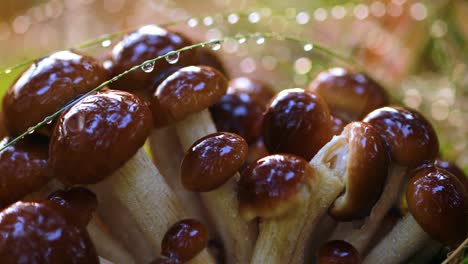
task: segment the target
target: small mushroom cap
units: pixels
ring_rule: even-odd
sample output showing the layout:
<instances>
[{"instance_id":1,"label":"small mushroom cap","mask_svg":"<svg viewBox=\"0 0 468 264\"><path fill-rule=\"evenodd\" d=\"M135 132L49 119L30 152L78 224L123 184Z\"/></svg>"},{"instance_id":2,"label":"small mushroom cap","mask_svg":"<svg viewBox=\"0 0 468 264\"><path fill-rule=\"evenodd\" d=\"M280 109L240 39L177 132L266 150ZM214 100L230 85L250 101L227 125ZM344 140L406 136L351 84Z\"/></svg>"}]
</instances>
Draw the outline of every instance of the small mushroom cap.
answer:
<instances>
[{"instance_id":1,"label":"small mushroom cap","mask_svg":"<svg viewBox=\"0 0 468 264\"><path fill-rule=\"evenodd\" d=\"M468 235L468 194L461 182L454 176L450 173L442 169L432 166L426 166L413 171L407 186L406 197L409 209L412 215L421 227L432 237L445 245L454 246L463 241Z\"/></svg>"},{"instance_id":2,"label":"small mushroom cap","mask_svg":"<svg viewBox=\"0 0 468 264\"><path fill-rule=\"evenodd\" d=\"M217 70L223 74L227 79L229 75L227 70L224 65L224 64L217 54L215 52L208 48L199 48L198 51L198 56L199 54L197 66L198 65L202 65L211 67Z\"/></svg>"},{"instance_id":3,"label":"small mushroom cap","mask_svg":"<svg viewBox=\"0 0 468 264\"><path fill-rule=\"evenodd\" d=\"M52 171L48 164L48 140L44 138L35 135L31 135L21 140L15 144L0 152L0 206L4 206L16 201L29 194L40 189L52 178ZM1 148L11 141L11 138L4 138L0 143Z\"/></svg>"},{"instance_id":4,"label":"small mushroom cap","mask_svg":"<svg viewBox=\"0 0 468 264\"><path fill-rule=\"evenodd\" d=\"M112 51L112 75L115 76L129 69L146 61L192 44L186 37L179 33L171 32L156 25L146 25L127 35L118 43L114 47ZM155 63L153 71L149 73L139 70L133 71L110 85L112 89L124 90L138 93L144 95L150 95L161 81L178 69L185 66L196 64L197 60L197 49L192 49L181 53L177 64L171 64L164 60L159 60Z\"/></svg>"},{"instance_id":5,"label":"small mushroom cap","mask_svg":"<svg viewBox=\"0 0 468 264\"><path fill-rule=\"evenodd\" d=\"M37 61L26 69L7 91L3 99L3 111L5 119L5 124L10 135L18 135L24 132L30 127L38 123L81 94L83 94L95 88L107 79L107 75L106 71L97 60L73 51L59 51ZM49 136L51 128L40 131Z\"/></svg>"},{"instance_id":6,"label":"small mushroom cap","mask_svg":"<svg viewBox=\"0 0 468 264\"><path fill-rule=\"evenodd\" d=\"M228 84L227 80L219 71L207 66L190 66L178 70L165 79L158 87L151 98L151 109L153 113L154 122L156 127L163 127L182 120L191 114L204 110L217 102L226 92Z\"/></svg>"},{"instance_id":7,"label":"small mushroom cap","mask_svg":"<svg viewBox=\"0 0 468 264\"><path fill-rule=\"evenodd\" d=\"M167 257L180 260L182 262L186 262L192 259L206 247L208 243L208 232L206 227L200 222L194 219L184 219L174 224L166 233L163 239L161 254Z\"/></svg>"},{"instance_id":8,"label":"small mushroom cap","mask_svg":"<svg viewBox=\"0 0 468 264\"><path fill-rule=\"evenodd\" d=\"M327 242L321 246L318 252L316 259L316 264L361 264L361 258L357 250L350 244L344 241L340 240L333 240Z\"/></svg>"},{"instance_id":9,"label":"small mushroom cap","mask_svg":"<svg viewBox=\"0 0 468 264\"><path fill-rule=\"evenodd\" d=\"M313 169L309 165L307 161L300 157L289 154L275 154L260 159L253 163L243 171L238 186L238 192L239 208L241 216L246 220L250 220L256 217L261 217L266 218L279 216L287 212L302 202L307 198L313 189L314 175Z\"/></svg>"},{"instance_id":10,"label":"small mushroom cap","mask_svg":"<svg viewBox=\"0 0 468 264\"><path fill-rule=\"evenodd\" d=\"M284 90L279 93L274 97L265 113L263 123L263 132L262 134L265 145L269 152L274 153L291 153L302 157L309 161L317 152L323 146L330 140L332 135L331 126L331 120L328 108L325 102L317 94L296 88Z\"/></svg>"},{"instance_id":11,"label":"small mushroom cap","mask_svg":"<svg viewBox=\"0 0 468 264\"><path fill-rule=\"evenodd\" d=\"M142 147L152 128L151 113L148 107L139 97L123 91L108 90L88 96L60 115L54 130L49 149L49 163L58 179L67 184L92 184L98 182L120 167L134 155L140 147Z\"/></svg>"},{"instance_id":12,"label":"small mushroom cap","mask_svg":"<svg viewBox=\"0 0 468 264\"><path fill-rule=\"evenodd\" d=\"M330 208L329 213L333 218L342 221L349 221L359 219L367 216L380 196L385 184L388 172L388 154L384 143L378 132L368 124L361 122L353 122L346 126L344 132L347 136L349 144L348 157L344 179L345 179L346 185L344 193L338 197Z\"/></svg>"},{"instance_id":13,"label":"small mushroom cap","mask_svg":"<svg viewBox=\"0 0 468 264\"><path fill-rule=\"evenodd\" d=\"M359 120L375 109L385 106L390 102L384 89L376 82L364 74L355 72L344 68L333 68L319 74L309 85L308 89L317 93L325 100L329 107L332 114L345 120L352 121Z\"/></svg>"},{"instance_id":14,"label":"small mushroom cap","mask_svg":"<svg viewBox=\"0 0 468 264\"><path fill-rule=\"evenodd\" d=\"M86 229L68 222L60 211L60 207L54 203L47 201L41 202L18 202L9 206L0 213L0 258L3 263L67 263L86 264L99 263L95 249Z\"/></svg>"},{"instance_id":15,"label":"small mushroom cap","mask_svg":"<svg viewBox=\"0 0 468 264\"><path fill-rule=\"evenodd\" d=\"M372 125L381 135L385 141L390 151L392 160L397 163L404 166L416 166L428 160L434 160L439 151L439 145L437 136L431 124L417 111L402 107L395 106L381 108L373 111L362 120Z\"/></svg>"},{"instance_id":16,"label":"small mushroom cap","mask_svg":"<svg viewBox=\"0 0 468 264\"><path fill-rule=\"evenodd\" d=\"M208 135L196 141L190 148L182 161L181 170L181 175L182 183L187 190L198 192L206 192L211 191L219 187L229 180L239 169L245 161L247 156L248 146L243 138L235 134L222 132Z\"/></svg>"},{"instance_id":17,"label":"small mushroom cap","mask_svg":"<svg viewBox=\"0 0 468 264\"><path fill-rule=\"evenodd\" d=\"M98 205L97 196L93 192L86 188L82 187L73 187L71 188L57 191L51 194L48 198L48 200L55 202L60 205L67 209L70 213L70 220L75 221L77 225L86 226L91 219L93 214L96 210Z\"/></svg>"},{"instance_id":18,"label":"small mushroom cap","mask_svg":"<svg viewBox=\"0 0 468 264\"><path fill-rule=\"evenodd\" d=\"M455 164L451 162L438 159L435 162L435 166L439 168L443 169L449 172L458 178L468 192L468 177L461 168L460 168Z\"/></svg>"},{"instance_id":19,"label":"small mushroom cap","mask_svg":"<svg viewBox=\"0 0 468 264\"><path fill-rule=\"evenodd\" d=\"M238 77L229 81L228 93L234 93L247 94L253 99L257 101L261 104L266 106L269 102L275 95L274 89L268 83L258 80L250 78L244 77Z\"/></svg>"}]
</instances>

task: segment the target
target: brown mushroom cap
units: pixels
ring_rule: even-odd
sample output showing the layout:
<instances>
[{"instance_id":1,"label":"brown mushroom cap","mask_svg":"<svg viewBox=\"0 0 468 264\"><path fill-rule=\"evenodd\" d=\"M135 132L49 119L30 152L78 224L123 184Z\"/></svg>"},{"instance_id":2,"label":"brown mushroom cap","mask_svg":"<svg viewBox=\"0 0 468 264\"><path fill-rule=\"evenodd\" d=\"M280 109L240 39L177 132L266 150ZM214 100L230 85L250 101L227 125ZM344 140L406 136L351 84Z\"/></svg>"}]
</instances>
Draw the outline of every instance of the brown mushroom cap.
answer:
<instances>
[{"instance_id":1,"label":"brown mushroom cap","mask_svg":"<svg viewBox=\"0 0 468 264\"><path fill-rule=\"evenodd\" d=\"M172 259L176 259L182 262L186 262L193 258L203 250L208 245L208 230L202 223L194 219L184 219L174 224L166 233L163 239L161 254Z\"/></svg>"},{"instance_id":2,"label":"brown mushroom cap","mask_svg":"<svg viewBox=\"0 0 468 264\"><path fill-rule=\"evenodd\" d=\"M412 215L421 227L432 237L442 243L447 245L454 246L464 240L468 235L468 194L464 187L458 179L450 173L442 169L432 166L426 166L413 171L407 187L406 196L408 207Z\"/></svg>"},{"instance_id":3,"label":"brown mushroom cap","mask_svg":"<svg viewBox=\"0 0 468 264\"><path fill-rule=\"evenodd\" d=\"M138 97L129 93L121 91L107 90L86 97L63 113L59 117L52 136L49 151L49 163L58 179L67 184L91 184L99 182L130 159L144 143L149 134L152 127L151 122L151 113L147 105Z\"/></svg>"},{"instance_id":4,"label":"brown mushroom cap","mask_svg":"<svg viewBox=\"0 0 468 264\"><path fill-rule=\"evenodd\" d=\"M151 98L151 109L153 113L154 122L156 127L163 127L184 119L191 114L201 111L216 103L226 92L228 84L227 80L219 71L207 66L190 66L178 70L168 77L160 84Z\"/></svg>"},{"instance_id":5,"label":"brown mushroom cap","mask_svg":"<svg viewBox=\"0 0 468 264\"><path fill-rule=\"evenodd\" d=\"M29 194L40 189L43 186L52 178L52 172L48 164L48 140L39 136L33 135L26 138L0 152L0 205L4 206L16 201ZM0 143L0 147L5 146L12 138L4 138Z\"/></svg>"},{"instance_id":6,"label":"brown mushroom cap","mask_svg":"<svg viewBox=\"0 0 468 264\"><path fill-rule=\"evenodd\" d=\"M319 149L329 141L332 135L330 114L327 105L317 94L300 89L288 89L280 92L274 97L265 113L263 124L263 138L265 145L269 152L274 153L291 153L302 157L309 160L317 153Z\"/></svg>"},{"instance_id":7,"label":"brown mushroom cap","mask_svg":"<svg viewBox=\"0 0 468 264\"><path fill-rule=\"evenodd\" d=\"M340 118L335 116L331 115L331 124L332 124L331 128L333 135L337 135L341 134L344 128L347 124L347 122Z\"/></svg>"},{"instance_id":8,"label":"brown mushroom cap","mask_svg":"<svg viewBox=\"0 0 468 264\"><path fill-rule=\"evenodd\" d=\"M269 102L275 95L274 89L268 83L258 80L250 78L244 77L240 77L229 80L228 93L234 93L247 94L253 99L257 101L261 104L266 106Z\"/></svg>"},{"instance_id":9,"label":"brown mushroom cap","mask_svg":"<svg viewBox=\"0 0 468 264\"><path fill-rule=\"evenodd\" d=\"M307 161L300 157L288 154L275 154L260 159L253 163L243 171L238 186L238 192L239 208L241 216L246 220L250 220L256 217L271 217L280 216L296 206L306 196L310 193L315 178L313 170L309 165Z\"/></svg>"},{"instance_id":10,"label":"brown mushroom cap","mask_svg":"<svg viewBox=\"0 0 468 264\"><path fill-rule=\"evenodd\" d=\"M435 166L439 168L443 169L449 172L458 178L468 192L468 177L461 168L460 168L455 164L451 162L438 159L435 162Z\"/></svg>"},{"instance_id":11,"label":"brown mushroom cap","mask_svg":"<svg viewBox=\"0 0 468 264\"><path fill-rule=\"evenodd\" d=\"M171 32L156 25L146 25L127 35L118 43L114 47L112 51L112 70L113 76L117 75L129 69L146 61L192 44L186 37L179 33ZM197 60L197 48L181 53L178 62L174 64L170 64L165 60L159 60L155 63L153 71L148 73L141 70L137 70L130 73L110 85L112 89L124 90L138 93L141 95L147 95L151 94L160 82L178 69L185 66L196 64Z\"/></svg>"},{"instance_id":12,"label":"brown mushroom cap","mask_svg":"<svg viewBox=\"0 0 468 264\"><path fill-rule=\"evenodd\" d=\"M364 74L355 72L344 68L333 68L319 74L310 84L308 89L317 93L324 99L330 108L331 113L336 116L349 121L360 120L373 110L387 105L389 100L385 91L379 84Z\"/></svg>"},{"instance_id":13,"label":"brown mushroom cap","mask_svg":"<svg viewBox=\"0 0 468 264\"><path fill-rule=\"evenodd\" d=\"M208 135L196 141L190 148L184 158L181 167L181 175L182 183L186 189L197 192L207 192L215 189L227 182L239 169L245 161L247 156L248 146L244 139L236 134L222 132L224 133L216 133Z\"/></svg>"},{"instance_id":14,"label":"brown mushroom cap","mask_svg":"<svg viewBox=\"0 0 468 264\"><path fill-rule=\"evenodd\" d=\"M357 250L350 244L344 241L340 240L333 240L329 241L320 247L316 259L316 264L361 264L361 258Z\"/></svg>"},{"instance_id":15,"label":"brown mushroom cap","mask_svg":"<svg viewBox=\"0 0 468 264\"><path fill-rule=\"evenodd\" d=\"M39 60L35 62L23 72L13 85L9 87L3 99L3 111L5 119L5 124L7 129L11 135L18 135L24 132L30 127L40 122L79 95L87 92L95 88L107 79L107 75L106 71L97 60L73 51L60 51ZM46 128L40 131L49 135L51 128Z\"/></svg>"},{"instance_id":16,"label":"brown mushroom cap","mask_svg":"<svg viewBox=\"0 0 468 264\"><path fill-rule=\"evenodd\" d=\"M401 165L406 166L416 166L428 160L433 160L438 155L439 149L439 145L437 136L431 124L417 111L402 107L396 106L391 106L378 109L368 114L363 121L371 124L375 129L377 129L385 141L390 151L392 160Z\"/></svg>"},{"instance_id":17,"label":"brown mushroom cap","mask_svg":"<svg viewBox=\"0 0 468 264\"><path fill-rule=\"evenodd\" d=\"M70 220L76 222L77 225L86 226L91 219L93 214L96 210L98 205L97 196L91 191L83 187L73 187L71 188L57 191L49 195L48 200L55 202L68 210L70 214L68 215Z\"/></svg>"},{"instance_id":18,"label":"brown mushroom cap","mask_svg":"<svg viewBox=\"0 0 468 264\"><path fill-rule=\"evenodd\" d=\"M63 216L58 205L48 201L41 202L18 202L12 205L0 212L0 258L3 263L67 263L86 264L99 263L97 254L90 238L85 228L69 223L67 219Z\"/></svg>"},{"instance_id":19,"label":"brown mushroom cap","mask_svg":"<svg viewBox=\"0 0 468 264\"><path fill-rule=\"evenodd\" d=\"M333 218L342 221L349 221L362 218L369 214L373 206L380 196L385 184L388 170L388 154L383 141L378 132L368 124L361 122L353 122L346 126L344 132L347 136L349 142L348 159L344 178L346 182L345 192L337 198L330 208L329 213Z\"/></svg>"}]
</instances>

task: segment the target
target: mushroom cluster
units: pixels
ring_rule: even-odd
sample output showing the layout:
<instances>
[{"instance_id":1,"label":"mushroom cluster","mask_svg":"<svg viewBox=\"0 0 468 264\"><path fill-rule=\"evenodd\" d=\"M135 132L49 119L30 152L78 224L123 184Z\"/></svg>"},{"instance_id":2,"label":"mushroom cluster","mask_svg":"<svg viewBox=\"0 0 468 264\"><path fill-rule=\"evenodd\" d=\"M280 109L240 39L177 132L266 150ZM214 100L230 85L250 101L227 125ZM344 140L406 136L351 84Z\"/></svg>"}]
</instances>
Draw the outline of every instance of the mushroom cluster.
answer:
<instances>
[{"instance_id":1,"label":"mushroom cluster","mask_svg":"<svg viewBox=\"0 0 468 264\"><path fill-rule=\"evenodd\" d=\"M268 83L245 77L229 78L221 60L207 48L193 49L179 54L177 50L193 43L186 36L155 25L147 25L130 32L115 44L105 63L73 50L56 52L35 62L25 70L11 86L3 99L3 124L7 134L0 143L2 148L15 137L57 111L62 111L56 119L0 152L0 263L151 263L155 264L210 263L244 264L361 263L402 263L432 242L454 249L468 237L468 178L456 165L440 158L437 134L427 119L415 110L393 104L382 87L366 74L343 68L332 68L321 73L305 88L282 89L278 94ZM138 69L115 79L99 91L83 96L104 82L135 66L169 52L177 59L156 61L149 69ZM395 213L403 196L409 210Z\"/></svg>"}]
</instances>

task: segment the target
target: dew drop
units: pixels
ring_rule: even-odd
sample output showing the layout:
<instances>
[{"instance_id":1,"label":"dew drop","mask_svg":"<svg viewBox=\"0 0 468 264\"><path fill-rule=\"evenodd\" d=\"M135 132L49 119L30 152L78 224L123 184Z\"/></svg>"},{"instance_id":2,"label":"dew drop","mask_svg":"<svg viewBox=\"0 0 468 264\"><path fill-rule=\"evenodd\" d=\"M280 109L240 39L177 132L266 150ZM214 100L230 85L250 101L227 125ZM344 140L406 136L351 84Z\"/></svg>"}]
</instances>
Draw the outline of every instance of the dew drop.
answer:
<instances>
[{"instance_id":1,"label":"dew drop","mask_svg":"<svg viewBox=\"0 0 468 264\"><path fill-rule=\"evenodd\" d=\"M234 13L232 14L230 14L227 18L228 22L231 24L236 24L239 20L239 15L238 15Z\"/></svg>"},{"instance_id":2,"label":"dew drop","mask_svg":"<svg viewBox=\"0 0 468 264\"><path fill-rule=\"evenodd\" d=\"M101 42L101 46L104 47L109 47L112 43L112 41L108 39L109 40L105 40Z\"/></svg>"},{"instance_id":3,"label":"dew drop","mask_svg":"<svg viewBox=\"0 0 468 264\"><path fill-rule=\"evenodd\" d=\"M212 25L214 21L212 17L208 16L203 19L203 23L205 26L209 26Z\"/></svg>"},{"instance_id":4,"label":"dew drop","mask_svg":"<svg viewBox=\"0 0 468 264\"><path fill-rule=\"evenodd\" d=\"M239 37L238 39L238 43L241 44L245 43L246 42L246 38L242 36L243 37Z\"/></svg>"},{"instance_id":5,"label":"dew drop","mask_svg":"<svg viewBox=\"0 0 468 264\"><path fill-rule=\"evenodd\" d=\"M215 41L210 43L209 42L209 46L212 50L216 51L220 49L221 48L221 44L220 41Z\"/></svg>"},{"instance_id":6,"label":"dew drop","mask_svg":"<svg viewBox=\"0 0 468 264\"><path fill-rule=\"evenodd\" d=\"M155 63L153 62L148 62L144 64L143 65L141 68L144 72L149 73L153 71L154 69Z\"/></svg>"},{"instance_id":7,"label":"dew drop","mask_svg":"<svg viewBox=\"0 0 468 264\"><path fill-rule=\"evenodd\" d=\"M311 51L313 49L313 45L310 43L306 43L308 44L305 44L303 48L305 52L306 51Z\"/></svg>"},{"instance_id":8,"label":"dew drop","mask_svg":"<svg viewBox=\"0 0 468 264\"><path fill-rule=\"evenodd\" d=\"M187 20L187 24L189 27L193 27L192 28L197 26L198 24L198 20L194 18L190 18L192 19Z\"/></svg>"},{"instance_id":9,"label":"dew drop","mask_svg":"<svg viewBox=\"0 0 468 264\"><path fill-rule=\"evenodd\" d=\"M178 62L180 55L180 53L179 52L176 52L168 54L166 58L165 58L168 63L171 64L176 64Z\"/></svg>"},{"instance_id":10,"label":"dew drop","mask_svg":"<svg viewBox=\"0 0 468 264\"><path fill-rule=\"evenodd\" d=\"M256 36L254 37L255 41L258 45L261 45L265 43L265 38L263 36L259 35L260 36Z\"/></svg>"},{"instance_id":11,"label":"dew drop","mask_svg":"<svg viewBox=\"0 0 468 264\"><path fill-rule=\"evenodd\" d=\"M6 71L5 69L5 74L9 74L13 71L11 69L7 69Z\"/></svg>"},{"instance_id":12,"label":"dew drop","mask_svg":"<svg viewBox=\"0 0 468 264\"><path fill-rule=\"evenodd\" d=\"M30 128L32 130L28 131L28 134L32 134L36 131L35 130Z\"/></svg>"},{"instance_id":13,"label":"dew drop","mask_svg":"<svg viewBox=\"0 0 468 264\"><path fill-rule=\"evenodd\" d=\"M53 120L51 120L53 119L49 120L45 123L48 125L52 124Z\"/></svg>"}]
</instances>

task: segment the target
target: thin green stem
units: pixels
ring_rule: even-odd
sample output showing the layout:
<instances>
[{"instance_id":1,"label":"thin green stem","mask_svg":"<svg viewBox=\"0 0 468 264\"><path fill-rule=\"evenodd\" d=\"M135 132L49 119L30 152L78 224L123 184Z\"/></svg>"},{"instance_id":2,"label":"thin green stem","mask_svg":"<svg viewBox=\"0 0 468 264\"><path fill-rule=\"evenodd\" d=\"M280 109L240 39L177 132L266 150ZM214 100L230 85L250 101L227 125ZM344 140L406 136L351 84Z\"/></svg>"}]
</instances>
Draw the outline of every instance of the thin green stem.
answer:
<instances>
[{"instance_id":1,"label":"thin green stem","mask_svg":"<svg viewBox=\"0 0 468 264\"><path fill-rule=\"evenodd\" d=\"M102 89L111 83L136 70L140 69L147 64L154 63L159 60L164 59L169 56L190 50L195 48L218 44L231 40L239 41L241 39L252 39L261 37L267 39L287 40L301 43L302 45L309 44L313 45L314 49L334 57L346 63L357 65L352 59L338 54L316 43L308 42L295 36L278 34L276 33L250 33L246 34L233 36L229 36L219 39L215 39L190 45L177 50L172 51L152 59L146 61L129 69L102 83L100 85L79 97L71 103L59 109L58 111L47 117L42 121L26 130L26 131L5 145L0 150L0 152L16 143L27 135L32 133L44 125L51 122L62 113L84 98Z\"/></svg>"}]
</instances>

